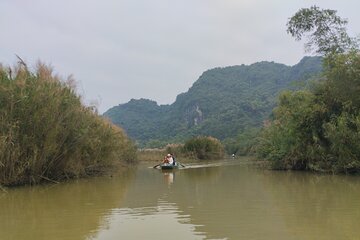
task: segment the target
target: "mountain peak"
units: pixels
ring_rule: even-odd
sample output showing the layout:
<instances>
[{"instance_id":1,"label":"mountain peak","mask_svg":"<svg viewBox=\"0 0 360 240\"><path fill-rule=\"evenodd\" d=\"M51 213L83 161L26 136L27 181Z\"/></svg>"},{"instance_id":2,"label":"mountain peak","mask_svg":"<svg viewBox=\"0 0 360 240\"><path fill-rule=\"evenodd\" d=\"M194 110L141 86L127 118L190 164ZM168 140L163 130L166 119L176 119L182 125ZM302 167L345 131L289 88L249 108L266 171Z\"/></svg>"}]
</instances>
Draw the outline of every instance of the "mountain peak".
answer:
<instances>
[{"instance_id":1,"label":"mountain peak","mask_svg":"<svg viewBox=\"0 0 360 240\"><path fill-rule=\"evenodd\" d=\"M145 143L151 140L172 141L181 141L191 136L198 135L210 135L222 139L235 137L247 128L260 127L265 119L267 119L276 103L277 94L282 90L289 89L293 81L304 80L321 72L321 57L304 57L298 64L291 66L273 62L263 61L248 65L241 65L215 68L205 71L187 92L179 94L173 104L160 106L154 101L146 99L132 100L125 104L121 104L108 110L104 115L109 117L112 121L125 129L129 136L141 143Z\"/></svg>"}]
</instances>

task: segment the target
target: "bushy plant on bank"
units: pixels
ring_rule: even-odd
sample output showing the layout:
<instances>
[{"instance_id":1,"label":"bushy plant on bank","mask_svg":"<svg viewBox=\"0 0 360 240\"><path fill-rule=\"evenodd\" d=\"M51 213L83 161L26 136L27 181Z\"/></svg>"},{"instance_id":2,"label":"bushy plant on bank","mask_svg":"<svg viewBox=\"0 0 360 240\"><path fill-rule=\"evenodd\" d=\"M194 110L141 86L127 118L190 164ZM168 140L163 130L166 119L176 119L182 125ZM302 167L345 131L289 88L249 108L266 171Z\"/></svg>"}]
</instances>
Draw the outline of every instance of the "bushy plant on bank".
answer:
<instances>
[{"instance_id":1,"label":"bushy plant on bank","mask_svg":"<svg viewBox=\"0 0 360 240\"><path fill-rule=\"evenodd\" d=\"M183 144L167 144L166 146L159 148L153 148L139 149L137 152L137 156L139 161L158 162L163 160L166 155L170 153L173 154L176 159L182 162L186 161L187 162L189 160L183 151Z\"/></svg>"},{"instance_id":2,"label":"bushy plant on bank","mask_svg":"<svg viewBox=\"0 0 360 240\"><path fill-rule=\"evenodd\" d=\"M211 137L204 137L200 136L187 140L185 143L183 147L183 151L188 157L197 159L202 160L218 159L222 159L224 156L224 148L220 141L218 139Z\"/></svg>"},{"instance_id":3,"label":"bushy plant on bank","mask_svg":"<svg viewBox=\"0 0 360 240\"><path fill-rule=\"evenodd\" d=\"M167 144L164 148L144 149L138 150L138 159L141 161L162 161L165 155L169 153L173 154L177 161L183 162L187 162L195 160L202 160L223 159L225 154L223 145L221 143L218 139L211 137L203 137L199 136L187 140L184 144Z\"/></svg>"},{"instance_id":4,"label":"bushy plant on bank","mask_svg":"<svg viewBox=\"0 0 360 240\"><path fill-rule=\"evenodd\" d=\"M0 185L34 184L46 180L56 181L66 178L76 177L98 173L121 162L130 162L135 159L136 151L134 144L128 139L123 130L113 125L99 116L94 108L82 106L81 99L75 92L73 85L74 80L70 78L64 81L52 73L51 68L39 63L33 72L29 70L25 64L21 63L14 68L6 68L0 65Z\"/></svg>"}]
</instances>

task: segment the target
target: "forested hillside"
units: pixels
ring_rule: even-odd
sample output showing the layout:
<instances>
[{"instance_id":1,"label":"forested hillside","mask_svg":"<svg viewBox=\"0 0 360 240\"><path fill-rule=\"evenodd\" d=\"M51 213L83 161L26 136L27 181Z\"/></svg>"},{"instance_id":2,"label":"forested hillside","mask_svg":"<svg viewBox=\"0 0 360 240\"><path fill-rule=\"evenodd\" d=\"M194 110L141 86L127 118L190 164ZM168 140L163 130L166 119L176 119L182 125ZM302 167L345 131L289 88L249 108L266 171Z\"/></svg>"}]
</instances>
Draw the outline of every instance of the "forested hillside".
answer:
<instances>
[{"instance_id":1,"label":"forested hillside","mask_svg":"<svg viewBox=\"0 0 360 240\"><path fill-rule=\"evenodd\" d=\"M273 110L273 120L264 127L259 135L256 151L260 159L269 160L274 169L288 169L307 170L337 173L360 173L360 99L359 95L360 85L360 42L358 38L349 36L346 31L347 20L336 15L336 11L312 6L312 7L299 10L287 23L288 31L297 41L305 37L308 41L305 46L323 55L323 71L321 80L313 84L311 88L294 91L287 91L280 94L278 106Z\"/></svg>"},{"instance_id":2,"label":"forested hillside","mask_svg":"<svg viewBox=\"0 0 360 240\"><path fill-rule=\"evenodd\" d=\"M305 86L306 81L321 71L321 57L305 57L297 64L292 66L271 62L260 62L249 65L243 65L212 69L204 72L186 93L179 94L173 104L159 106L156 102L144 99L132 100L125 104L121 104L110 109L103 114L114 123L124 128L129 136L135 140L142 146L148 146L171 142L179 142L196 135L210 135L220 139L234 139L252 129L262 126L264 120L268 119L276 103L276 98L279 92L286 89L295 89Z\"/></svg>"}]
</instances>

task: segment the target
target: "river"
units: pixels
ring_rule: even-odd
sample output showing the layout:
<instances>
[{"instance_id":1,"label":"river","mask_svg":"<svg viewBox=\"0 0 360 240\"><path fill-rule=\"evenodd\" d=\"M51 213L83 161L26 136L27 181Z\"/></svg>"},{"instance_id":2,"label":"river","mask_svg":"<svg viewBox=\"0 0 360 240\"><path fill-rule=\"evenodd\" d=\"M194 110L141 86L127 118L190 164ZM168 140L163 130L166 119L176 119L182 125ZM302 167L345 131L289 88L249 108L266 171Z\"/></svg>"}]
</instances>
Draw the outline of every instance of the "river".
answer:
<instances>
[{"instance_id":1,"label":"river","mask_svg":"<svg viewBox=\"0 0 360 240\"><path fill-rule=\"evenodd\" d=\"M326 175L298 172L271 171L257 168L245 161L239 160L230 160L217 163L192 165L188 168L171 172L164 172L150 168L150 164L142 164L117 176L85 179L58 184L7 189L7 193L0 190L0 240L81 239L91 240L134 239L160 240L165 239L233 239L322 240L360 239L360 177L352 176Z\"/></svg>"}]
</instances>

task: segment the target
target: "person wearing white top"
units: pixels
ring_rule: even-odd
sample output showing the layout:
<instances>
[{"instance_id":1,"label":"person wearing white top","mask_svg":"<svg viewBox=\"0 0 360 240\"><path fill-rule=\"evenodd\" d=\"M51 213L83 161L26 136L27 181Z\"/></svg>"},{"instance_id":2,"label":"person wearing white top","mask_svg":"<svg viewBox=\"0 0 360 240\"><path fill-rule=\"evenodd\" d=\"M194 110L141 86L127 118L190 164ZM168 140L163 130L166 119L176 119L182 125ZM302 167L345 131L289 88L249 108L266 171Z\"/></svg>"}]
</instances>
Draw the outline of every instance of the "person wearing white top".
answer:
<instances>
[{"instance_id":1,"label":"person wearing white top","mask_svg":"<svg viewBox=\"0 0 360 240\"><path fill-rule=\"evenodd\" d=\"M174 162L172 157L171 154L167 154L167 157L166 157L169 164L173 164L173 162Z\"/></svg>"}]
</instances>

